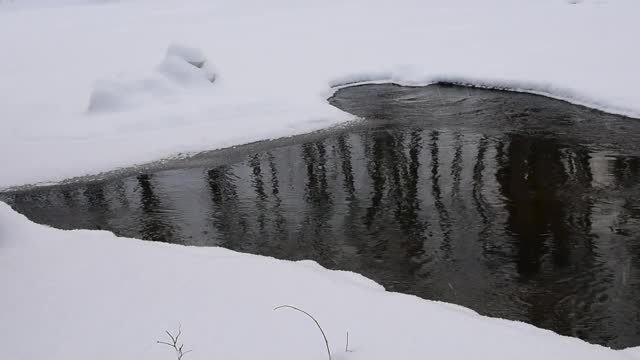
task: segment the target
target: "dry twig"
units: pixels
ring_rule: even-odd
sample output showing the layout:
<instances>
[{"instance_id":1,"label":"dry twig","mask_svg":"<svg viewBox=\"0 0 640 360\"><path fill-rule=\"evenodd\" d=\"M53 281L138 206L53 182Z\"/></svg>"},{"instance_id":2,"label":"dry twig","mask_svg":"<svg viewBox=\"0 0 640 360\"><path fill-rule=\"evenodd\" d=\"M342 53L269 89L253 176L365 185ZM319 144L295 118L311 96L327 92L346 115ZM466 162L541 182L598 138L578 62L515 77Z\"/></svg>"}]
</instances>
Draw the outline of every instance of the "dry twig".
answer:
<instances>
[{"instance_id":1,"label":"dry twig","mask_svg":"<svg viewBox=\"0 0 640 360\"><path fill-rule=\"evenodd\" d=\"M349 349L349 333L347 330L346 335L346 339L345 352L352 352Z\"/></svg>"},{"instance_id":2,"label":"dry twig","mask_svg":"<svg viewBox=\"0 0 640 360\"><path fill-rule=\"evenodd\" d=\"M289 308L300 312L306 315L314 321L321 333L324 339L327 352L328 356L328 359L331 360L331 354L328 341L326 336L318 321L311 315L305 311L293 306L289 305L282 305L275 308L274 307L274 311L277 310L284 308Z\"/></svg>"},{"instance_id":3,"label":"dry twig","mask_svg":"<svg viewBox=\"0 0 640 360\"><path fill-rule=\"evenodd\" d=\"M184 344L179 344L179 339L181 335L181 327L179 327L178 332L174 337L169 331L165 331L168 336L171 340L170 342L161 341L157 341L157 343L169 346L173 348L176 352L177 360L182 360L183 356L192 351L193 350L183 350Z\"/></svg>"}]
</instances>

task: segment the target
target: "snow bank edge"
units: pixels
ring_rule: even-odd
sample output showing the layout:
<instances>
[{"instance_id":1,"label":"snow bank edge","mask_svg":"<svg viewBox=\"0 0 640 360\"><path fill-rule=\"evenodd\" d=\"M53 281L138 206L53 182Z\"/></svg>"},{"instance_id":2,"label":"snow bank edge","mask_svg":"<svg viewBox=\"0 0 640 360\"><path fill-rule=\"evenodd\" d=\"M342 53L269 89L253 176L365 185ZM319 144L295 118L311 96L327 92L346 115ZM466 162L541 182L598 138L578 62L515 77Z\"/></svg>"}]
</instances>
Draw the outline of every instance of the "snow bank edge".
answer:
<instances>
[{"instance_id":1,"label":"snow bank edge","mask_svg":"<svg viewBox=\"0 0 640 360\"><path fill-rule=\"evenodd\" d=\"M354 74L336 78L329 82L330 91L326 94L328 99L341 89L357 86L376 84L389 84L413 87L421 87L438 84L442 84L482 89L522 93L542 96L614 115L622 116L640 120L640 110L609 104L604 101L597 100L593 97L587 96L580 92L569 88L565 88L551 84L545 84L532 82L518 81L483 79L455 76L435 76L413 79L394 75L390 72L380 72L376 73Z\"/></svg>"}]
</instances>

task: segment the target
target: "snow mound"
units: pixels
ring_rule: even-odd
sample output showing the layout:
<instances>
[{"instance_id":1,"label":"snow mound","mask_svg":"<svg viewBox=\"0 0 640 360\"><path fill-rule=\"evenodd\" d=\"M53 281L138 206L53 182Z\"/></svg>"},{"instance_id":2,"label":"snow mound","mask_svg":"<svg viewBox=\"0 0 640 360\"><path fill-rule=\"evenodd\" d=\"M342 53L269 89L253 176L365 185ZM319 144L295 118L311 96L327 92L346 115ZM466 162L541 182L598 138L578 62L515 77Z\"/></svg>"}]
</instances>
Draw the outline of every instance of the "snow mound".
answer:
<instances>
[{"instance_id":1,"label":"snow mound","mask_svg":"<svg viewBox=\"0 0 640 360\"><path fill-rule=\"evenodd\" d=\"M128 110L156 100L170 100L190 89L205 88L216 80L216 72L213 66L200 49L178 44L173 44L168 47L164 60L156 68L154 72L142 78L129 78L123 75L117 78L97 81L91 94L88 107L90 113Z\"/></svg>"},{"instance_id":2,"label":"snow mound","mask_svg":"<svg viewBox=\"0 0 640 360\"><path fill-rule=\"evenodd\" d=\"M200 82L203 77L211 83L215 82L216 76L215 68L200 49L179 44L173 44L168 47L166 58L160 66L160 71L164 72L166 76L174 76L177 81L189 79L195 82ZM194 70L193 67L200 70ZM187 64L192 65L187 67Z\"/></svg>"}]
</instances>

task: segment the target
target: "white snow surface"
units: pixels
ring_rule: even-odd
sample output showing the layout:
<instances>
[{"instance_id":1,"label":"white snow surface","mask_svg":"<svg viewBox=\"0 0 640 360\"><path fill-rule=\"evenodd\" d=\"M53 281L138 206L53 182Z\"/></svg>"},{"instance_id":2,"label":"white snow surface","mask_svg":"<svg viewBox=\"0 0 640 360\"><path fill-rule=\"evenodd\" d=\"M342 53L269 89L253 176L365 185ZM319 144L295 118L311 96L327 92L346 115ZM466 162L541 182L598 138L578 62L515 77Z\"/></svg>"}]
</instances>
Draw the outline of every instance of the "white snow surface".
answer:
<instances>
[{"instance_id":1,"label":"white snow surface","mask_svg":"<svg viewBox=\"0 0 640 360\"><path fill-rule=\"evenodd\" d=\"M134 108L154 103L162 103L178 96L184 96L194 89L201 89L212 86L216 76L215 71L210 62L199 49L173 43L167 50L167 54L161 64L157 66L154 72L140 79L128 79L124 77L117 79L107 79L96 83L89 99L88 112L95 113L130 110Z\"/></svg>"},{"instance_id":2,"label":"white snow surface","mask_svg":"<svg viewBox=\"0 0 640 360\"><path fill-rule=\"evenodd\" d=\"M288 304L302 308L317 318L327 335L334 360L438 359L462 360L475 359L508 360L572 359L591 360L632 359L637 350L616 351L520 323L481 316L466 308L385 291L382 287L357 274L327 270L312 262L291 262L234 252L220 248L197 248L120 238L103 231L62 231L35 224L0 202L0 317L0 358L16 360L134 359L139 360L176 359L171 349L155 342L167 338L163 331L182 329L185 348L194 350L183 359L327 359L323 340L313 322L301 314L287 309L272 311L277 305ZM346 331L349 335L349 352L345 351Z\"/></svg>"},{"instance_id":3,"label":"white snow surface","mask_svg":"<svg viewBox=\"0 0 640 360\"><path fill-rule=\"evenodd\" d=\"M640 117L640 70L640 48L636 44L640 28L640 2L633 0L568 1L562 0L346 0L301 1L297 0L148 0L130 1L68 0L4 0L0 7L0 189L30 183L53 182L185 154L260 140L298 134L344 123L355 118L327 104L333 86L355 81L393 82L416 85L441 80L539 93L620 114ZM195 48L215 66L218 76L212 87L168 79L166 51L171 44L185 44ZM100 111L89 111L90 99L98 93ZM180 70L169 58L169 69Z\"/></svg>"}]
</instances>

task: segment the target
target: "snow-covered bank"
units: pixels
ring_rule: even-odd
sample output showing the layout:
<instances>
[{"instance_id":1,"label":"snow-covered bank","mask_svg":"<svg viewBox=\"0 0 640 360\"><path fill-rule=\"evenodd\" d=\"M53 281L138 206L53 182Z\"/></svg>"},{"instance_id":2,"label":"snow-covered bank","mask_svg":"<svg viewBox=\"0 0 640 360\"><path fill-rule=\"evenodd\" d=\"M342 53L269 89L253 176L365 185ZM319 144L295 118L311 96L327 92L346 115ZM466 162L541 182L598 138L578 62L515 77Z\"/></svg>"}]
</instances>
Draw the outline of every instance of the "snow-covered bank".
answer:
<instances>
[{"instance_id":1,"label":"snow-covered bank","mask_svg":"<svg viewBox=\"0 0 640 360\"><path fill-rule=\"evenodd\" d=\"M636 20L640 4L632 0L570 2L562 0L473 0L327 1L308 3L290 0L259 1L143 0L104 2L81 6L48 7L17 11L11 6L0 6L0 120L0 163L3 167L0 188L29 183L53 181L156 160L174 155L313 131L353 119L325 102L333 85L349 80L378 80L420 85L442 79L488 86L497 86L541 93L614 112L639 117L640 52L634 45L640 26ZM190 88L158 98L142 98L142 103L123 111L88 113L90 95L104 81L124 79L144 79L163 58L168 45L177 41L200 48L219 71L215 86Z\"/></svg>"},{"instance_id":2,"label":"snow-covered bank","mask_svg":"<svg viewBox=\"0 0 640 360\"><path fill-rule=\"evenodd\" d=\"M585 359L633 359L631 350L615 351L520 323L483 317L465 308L385 291L378 285L356 274L326 270L311 262L296 263L238 253L218 248L192 248L118 238L107 232L93 231L61 231L34 224L0 202L0 287L4 290L0 302L0 354L3 359L173 359L172 351L154 342L164 337L163 330L176 328L181 324L186 347L195 350L184 359L325 359L322 338L310 320L295 312L272 312L275 305L290 304L301 307L317 317L328 336L335 359L490 359L494 360ZM350 335L350 352L344 352L346 330Z\"/></svg>"}]
</instances>

